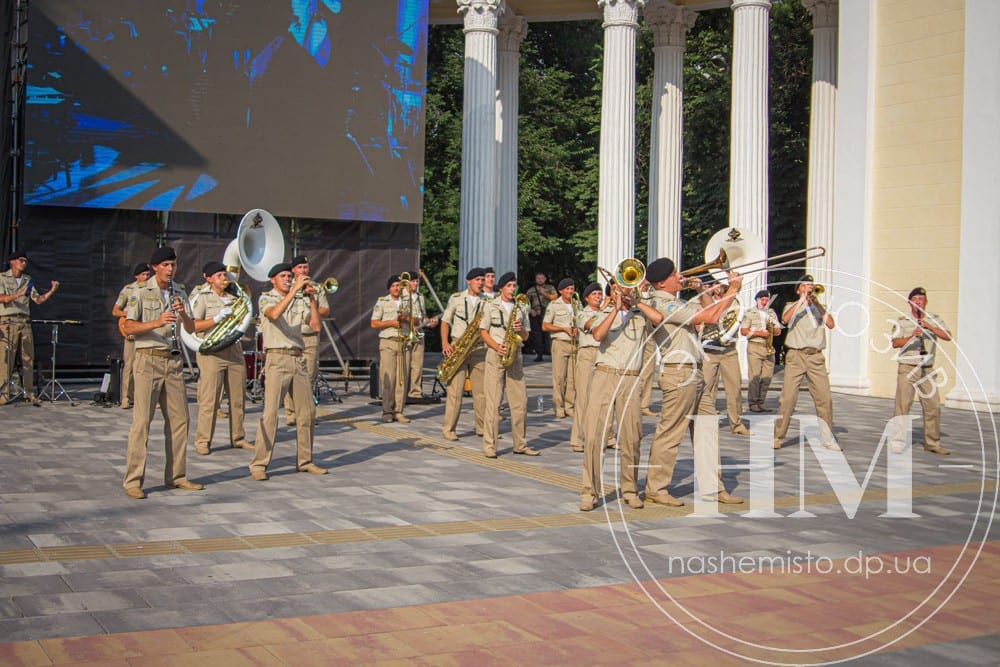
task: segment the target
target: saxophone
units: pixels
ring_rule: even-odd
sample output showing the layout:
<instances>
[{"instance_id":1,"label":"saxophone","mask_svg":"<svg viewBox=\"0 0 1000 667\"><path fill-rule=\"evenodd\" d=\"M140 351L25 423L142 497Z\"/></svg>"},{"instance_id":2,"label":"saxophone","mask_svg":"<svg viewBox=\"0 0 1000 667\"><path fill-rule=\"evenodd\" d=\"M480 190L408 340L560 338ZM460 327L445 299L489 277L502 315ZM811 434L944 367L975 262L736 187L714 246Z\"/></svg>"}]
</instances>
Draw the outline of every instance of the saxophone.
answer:
<instances>
[{"instance_id":1,"label":"saxophone","mask_svg":"<svg viewBox=\"0 0 1000 667\"><path fill-rule=\"evenodd\" d=\"M485 306L480 305L478 311L461 336L454 344L452 354L441 361L437 368L437 378L443 384L448 384L463 364L467 356L477 345L482 343L479 327Z\"/></svg>"},{"instance_id":2,"label":"saxophone","mask_svg":"<svg viewBox=\"0 0 1000 667\"><path fill-rule=\"evenodd\" d=\"M504 339L502 344L505 346L505 352L500 358L501 365L506 368L511 366L523 341L522 337L514 330L514 324L522 318L523 308L528 305L528 298L522 294L518 294L515 298L513 308L505 329Z\"/></svg>"}]
</instances>

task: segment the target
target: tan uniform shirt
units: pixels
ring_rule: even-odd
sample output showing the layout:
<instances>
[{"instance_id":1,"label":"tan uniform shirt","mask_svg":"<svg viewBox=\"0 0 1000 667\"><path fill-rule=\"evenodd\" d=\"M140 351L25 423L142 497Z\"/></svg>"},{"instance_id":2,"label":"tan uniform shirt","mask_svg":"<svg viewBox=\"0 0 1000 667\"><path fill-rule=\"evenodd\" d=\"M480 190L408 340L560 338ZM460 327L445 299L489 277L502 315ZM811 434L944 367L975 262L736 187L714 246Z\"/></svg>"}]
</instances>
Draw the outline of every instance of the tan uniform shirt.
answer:
<instances>
[{"instance_id":1,"label":"tan uniform shirt","mask_svg":"<svg viewBox=\"0 0 1000 667\"><path fill-rule=\"evenodd\" d=\"M481 298L470 294L468 289L454 294L450 297L441 320L450 326L449 334L452 342L459 340L474 319L479 310L485 308L488 302Z\"/></svg>"},{"instance_id":2,"label":"tan uniform shirt","mask_svg":"<svg viewBox=\"0 0 1000 667\"><path fill-rule=\"evenodd\" d=\"M543 322L553 324L560 326L570 327L574 325L573 307L572 303L565 303L561 298L549 303L545 311ZM569 341L573 339L569 334L563 331L550 332L551 339Z\"/></svg>"},{"instance_id":3,"label":"tan uniform shirt","mask_svg":"<svg viewBox=\"0 0 1000 667\"><path fill-rule=\"evenodd\" d=\"M127 319L142 322L151 322L159 318L169 307L167 290L161 290L156 280L149 280L143 287L134 289L129 297L125 310ZM173 338L181 336L179 330L183 325L179 317L174 325L168 324L134 336L136 349L157 349L169 352L174 346ZM183 286L175 283L173 289L174 295L187 305L188 298Z\"/></svg>"},{"instance_id":4,"label":"tan uniform shirt","mask_svg":"<svg viewBox=\"0 0 1000 667\"><path fill-rule=\"evenodd\" d=\"M605 366L619 370L639 372L643 362L642 352L646 339L645 333L646 321L637 307L626 311L618 311L607 334L601 341L595 362L596 366ZM600 313L598 324L610 313L615 311L613 304Z\"/></svg>"},{"instance_id":5,"label":"tan uniform shirt","mask_svg":"<svg viewBox=\"0 0 1000 667\"><path fill-rule=\"evenodd\" d=\"M225 291L221 298L210 289L192 297L191 308L194 318L202 320L214 318L224 307L232 307L235 303L235 297Z\"/></svg>"},{"instance_id":6,"label":"tan uniform shirt","mask_svg":"<svg viewBox=\"0 0 1000 667\"><path fill-rule=\"evenodd\" d=\"M275 322L265 315L265 311L283 300L283 296L274 288L260 295L258 302L261 323L260 328L263 339L264 350L279 348L304 350L304 343L302 336L302 324L310 320L310 310L308 299L302 298L293 298L291 302L280 317Z\"/></svg>"},{"instance_id":7,"label":"tan uniform shirt","mask_svg":"<svg viewBox=\"0 0 1000 667\"><path fill-rule=\"evenodd\" d=\"M522 328L519 334L523 340L530 331L530 324L527 312L519 308L512 302L506 302L498 299L487 304L486 310L480 324L480 330L488 330L490 336L497 344L503 344L506 334L506 329L511 317L520 317Z\"/></svg>"},{"instance_id":8,"label":"tan uniform shirt","mask_svg":"<svg viewBox=\"0 0 1000 667\"><path fill-rule=\"evenodd\" d=\"M384 295L378 299L373 309L371 320L375 321L396 320L400 312L401 300L395 299L388 295ZM396 327L387 327L379 330L379 339L394 339L400 337L400 329Z\"/></svg>"},{"instance_id":9,"label":"tan uniform shirt","mask_svg":"<svg viewBox=\"0 0 1000 667\"><path fill-rule=\"evenodd\" d=\"M756 331L765 330L771 330L780 324L774 309L768 308L761 310L755 307L745 312L740 327ZM754 342L765 342L766 338L757 337L747 338Z\"/></svg>"},{"instance_id":10,"label":"tan uniform shirt","mask_svg":"<svg viewBox=\"0 0 1000 667\"><path fill-rule=\"evenodd\" d=\"M325 290L321 289L316 293L317 305L317 309L330 308ZM308 323L309 317L308 314L300 332L304 335L310 335L318 333L311 328ZM308 301L306 301L307 307L308 305Z\"/></svg>"},{"instance_id":11,"label":"tan uniform shirt","mask_svg":"<svg viewBox=\"0 0 1000 667\"><path fill-rule=\"evenodd\" d=\"M787 324L788 331L785 340L785 348L796 349L812 348L818 350L824 350L826 343L825 326L817 310L810 306L801 308ZM786 305L784 309L783 314L788 312L795 304L794 302Z\"/></svg>"},{"instance_id":12,"label":"tan uniform shirt","mask_svg":"<svg viewBox=\"0 0 1000 667\"><path fill-rule=\"evenodd\" d=\"M663 322L653 331L654 340L660 349L663 363L700 363L702 359L702 351L696 326L693 322L694 317L702 310L699 303L685 301L665 291L654 290L648 304L664 316Z\"/></svg>"},{"instance_id":13,"label":"tan uniform shirt","mask_svg":"<svg viewBox=\"0 0 1000 667\"><path fill-rule=\"evenodd\" d=\"M586 306L577 313L576 325L578 329L579 343L579 348L590 347L599 347L598 343L588 329L592 330L600 321L601 310L594 309L589 306Z\"/></svg>"},{"instance_id":14,"label":"tan uniform shirt","mask_svg":"<svg viewBox=\"0 0 1000 667\"><path fill-rule=\"evenodd\" d=\"M0 304L0 316L30 316L29 298L36 298L41 296L33 284L31 288L25 295L5 304ZM0 273L0 293L7 295L15 294L28 282L32 280L30 275L23 272L19 278L14 278L12 270Z\"/></svg>"},{"instance_id":15,"label":"tan uniform shirt","mask_svg":"<svg viewBox=\"0 0 1000 667\"><path fill-rule=\"evenodd\" d=\"M937 337L930 331L924 330L921 336L910 341L897 350L897 362L904 365L914 365L924 367L932 367L934 363L937 344ZM891 334L892 338L906 338L912 335L917 325L917 321L908 315L898 319L894 326ZM951 334L943 322L937 315L925 313L924 321Z\"/></svg>"},{"instance_id":16,"label":"tan uniform shirt","mask_svg":"<svg viewBox=\"0 0 1000 667\"><path fill-rule=\"evenodd\" d=\"M133 291L143 288L147 283L147 281L133 281L123 287L118 296L115 303L115 306L124 311L128 303L129 298Z\"/></svg>"}]
</instances>

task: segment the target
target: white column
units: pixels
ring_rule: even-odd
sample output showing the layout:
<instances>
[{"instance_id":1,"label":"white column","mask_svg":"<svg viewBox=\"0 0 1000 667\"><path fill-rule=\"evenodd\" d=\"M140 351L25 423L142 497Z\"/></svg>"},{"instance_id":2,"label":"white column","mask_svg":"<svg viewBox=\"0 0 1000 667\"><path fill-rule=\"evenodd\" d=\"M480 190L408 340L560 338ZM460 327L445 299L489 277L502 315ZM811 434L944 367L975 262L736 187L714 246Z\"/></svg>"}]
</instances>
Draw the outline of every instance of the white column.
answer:
<instances>
[{"instance_id":1,"label":"white column","mask_svg":"<svg viewBox=\"0 0 1000 667\"><path fill-rule=\"evenodd\" d=\"M687 34L694 24L698 14L686 8L676 6L665 0L651 0L643 11L644 20L654 36L654 66L652 100L651 150L649 184L649 222L647 259L651 261L665 256L679 263L682 246L682 232L681 223L683 168L683 62Z\"/></svg>"},{"instance_id":2,"label":"white column","mask_svg":"<svg viewBox=\"0 0 1000 667\"><path fill-rule=\"evenodd\" d=\"M598 250L598 265L612 271L623 258L632 257L634 253L635 191L635 51L639 9L645 4L645 0L598 0L598 6L603 8L604 41L599 169Z\"/></svg>"},{"instance_id":3,"label":"white column","mask_svg":"<svg viewBox=\"0 0 1000 667\"><path fill-rule=\"evenodd\" d=\"M945 399L948 406L1000 412L1000 350L993 340L995 332L1000 331L1000 301L996 287L1000 282L1000 265L997 261L997 249L1000 245L1000 166L996 159L1000 152L1000 129L995 114L1000 105L1000 51L996 44L1000 29L1000 4L992 0L965 0L965 47L963 97L962 185L957 343L957 383Z\"/></svg>"},{"instance_id":4,"label":"white column","mask_svg":"<svg viewBox=\"0 0 1000 667\"><path fill-rule=\"evenodd\" d=\"M767 251L768 246L768 173L769 133L768 114L769 17L771 0L732 0L734 42L733 47L729 224L759 239ZM766 284L763 272L748 277L744 284L744 290L751 295Z\"/></svg>"},{"instance_id":5,"label":"white column","mask_svg":"<svg viewBox=\"0 0 1000 667\"><path fill-rule=\"evenodd\" d=\"M820 246L826 248L828 255L808 261L808 268L817 280L832 287L836 281L830 274L834 229L834 189L837 79L837 34L838 0L803 0L803 5L811 12L813 20L813 60L811 94L807 205L807 247Z\"/></svg>"},{"instance_id":6,"label":"white column","mask_svg":"<svg viewBox=\"0 0 1000 667\"><path fill-rule=\"evenodd\" d=\"M459 13L464 15L465 46L461 194L459 253L459 283L464 284L464 276L469 269L492 261L495 240L496 202L496 130L497 52L498 18L503 10L503 0L457 0Z\"/></svg>"},{"instance_id":7,"label":"white column","mask_svg":"<svg viewBox=\"0 0 1000 667\"><path fill-rule=\"evenodd\" d=\"M873 161L876 46L875 41L876 6L868 0L839 0L839 40L836 112L834 203L834 234L827 251L837 260L831 291L836 296L829 302L838 326L827 339L831 386L835 391L867 395L870 391L868 372L869 345L872 336L884 331L884 323L870 322L870 293L868 278L871 274L870 266L871 192Z\"/></svg>"},{"instance_id":8,"label":"white column","mask_svg":"<svg viewBox=\"0 0 1000 667\"><path fill-rule=\"evenodd\" d=\"M520 46L527 33L527 20L521 16L505 14L499 22L499 48L498 79L499 85L496 108L497 118L498 170L499 174L495 237L495 252L493 261L488 263L496 268L499 274L508 271L517 272L518 248L518 121L519 99L519 68Z\"/></svg>"}]
</instances>

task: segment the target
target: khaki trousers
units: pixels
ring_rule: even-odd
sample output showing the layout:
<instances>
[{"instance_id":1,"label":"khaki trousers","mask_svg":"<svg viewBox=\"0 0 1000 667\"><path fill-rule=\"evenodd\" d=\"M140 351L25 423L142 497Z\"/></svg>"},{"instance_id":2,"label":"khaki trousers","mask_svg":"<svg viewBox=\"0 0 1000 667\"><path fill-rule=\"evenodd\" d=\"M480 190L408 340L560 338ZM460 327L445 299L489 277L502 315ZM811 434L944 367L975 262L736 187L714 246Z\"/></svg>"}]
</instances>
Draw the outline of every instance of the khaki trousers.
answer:
<instances>
[{"instance_id":1,"label":"khaki trousers","mask_svg":"<svg viewBox=\"0 0 1000 667\"><path fill-rule=\"evenodd\" d=\"M574 385L577 393L571 430L570 443L573 448L583 448L586 440L586 422L590 400L588 395L591 390L591 385L594 372L594 365L599 348L592 346L579 348L576 359Z\"/></svg>"},{"instance_id":2,"label":"khaki trousers","mask_svg":"<svg viewBox=\"0 0 1000 667\"><path fill-rule=\"evenodd\" d=\"M895 401L894 416L908 416L915 397L919 397L923 414L924 438L925 447L940 448L940 397L937 385L932 376L933 368L899 364L898 368ZM894 435L894 442L901 444L903 435L897 431Z\"/></svg>"},{"instance_id":3,"label":"khaki trousers","mask_svg":"<svg viewBox=\"0 0 1000 667\"><path fill-rule=\"evenodd\" d=\"M164 483L170 487L186 477L186 446L188 434L188 412L186 394L182 373L182 357L178 355L167 357L155 356L137 350L133 364L134 386L134 403L132 424L129 432L126 456L126 470L123 487L142 487L145 477L147 445L150 426L158 405L164 420L165 454Z\"/></svg>"},{"instance_id":4,"label":"khaki trousers","mask_svg":"<svg viewBox=\"0 0 1000 667\"><path fill-rule=\"evenodd\" d=\"M719 468L718 441L718 423L712 419L696 419L693 429L690 417L717 415L713 401L702 403L700 399L704 389L704 378L700 367L680 364L664 364L659 379L659 386L663 394L663 399L660 418L655 431L650 452L646 488L646 496L667 492L672 479L680 444L686 432L692 431L692 444L696 478L700 494L707 495L723 490Z\"/></svg>"},{"instance_id":5,"label":"khaki trousers","mask_svg":"<svg viewBox=\"0 0 1000 667\"><path fill-rule=\"evenodd\" d=\"M379 350L379 372L380 376L379 387L381 398L383 416L388 415L402 414L406 397L406 384L409 371L409 345L401 342L397 339L380 339Z\"/></svg>"},{"instance_id":6,"label":"khaki trousers","mask_svg":"<svg viewBox=\"0 0 1000 667\"><path fill-rule=\"evenodd\" d=\"M726 394L727 415L731 430L742 424L742 409L741 376L738 353L735 347L725 352L718 353L712 352L705 352L702 367L705 387L700 400L704 402L710 402L714 412L720 377ZM698 413L705 414L712 414L702 409Z\"/></svg>"},{"instance_id":7,"label":"khaki trousers","mask_svg":"<svg viewBox=\"0 0 1000 667\"><path fill-rule=\"evenodd\" d=\"M229 396L230 445L236 447L246 443L244 423L246 376L246 369L240 345L234 344L222 350L209 354L197 353L199 376L197 393L198 411L195 445L198 452L209 451L224 386Z\"/></svg>"},{"instance_id":8,"label":"khaki trousers","mask_svg":"<svg viewBox=\"0 0 1000 667\"><path fill-rule=\"evenodd\" d=\"M318 368L319 334L313 335L303 335L304 348L303 353L309 375L309 386L311 395L318 373ZM284 402L286 414L286 423L290 424L296 422L295 407L290 395L286 395Z\"/></svg>"},{"instance_id":9,"label":"khaki trousers","mask_svg":"<svg viewBox=\"0 0 1000 667\"><path fill-rule=\"evenodd\" d=\"M640 409L649 409L650 405L653 385L653 380L658 365L655 358L656 348L656 344L651 336L645 344L643 352L643 365L640 374L641 390Z\"/></svg>"},{"instance_id":10,"label":"khaki trousers","mask_svg":"<svg viewBox=\"0 0 1000 667\"><path fill-rule=\"evenodd\" d=\"M477 435L483 435L486 409L486 397L484 383L484 379L486 360L486 346L479 346L469 352L464 362L446 387L447 394L443 424L443 434L455 434L461 410L466 377L470 378L473 398L475 429Z\"/></svg>"},{"instance_id":11,"label":"khaki trousers","mask_svg":"<svg viewBox=\"0 0 1000 667\"><path fill-rule=\"evenodd\" d=\"M806 378L809 392L812 397L820 424L822 442L826 444L835 442L832 432L832 400L824 353L820 352L809 354L801 350L792 348L786 351L783 385L779 405L779 415L775 424L774 440L785 440L796 404L802 378Z\"/></svg>"},{"instance_id":12,"label":"khaki trousers","mask_svg":"<svg viewBox=\"0 0 1000 667\"><path fill-rule=\"evenodd\" d=\"M551 346L553 401L556 415L560 416L573 411L576 393L575 388L575 359L572 341L557 339L552 339Z\"/></svg>"},{"instance_id":13,"label":"khaki trousers","mask_svg":"<svg viewBox=\"0 0 1000 667\"><path fill-rule=\"evenodd\" d=\"M590 384L587 405L587 421L581 484L581 498L588 498L593 496L599 499L604 496L601 476L605 446L616 418L619 424L618 439L620 462L620 490L623 496L636 495L640 456L641 426L641 410L639 399L641 387L639 376L621 376L595 369Z\"/></svg>"},{"instance_id":14,"label":"khaki trousers","mask_svg":"<svg viewBox=\"0 0 1000 667\"><path fill-rule=\"evenodd\" d=\"M527 447L526 436L526 420L527 402L521 350L517 351L511 365L506 368L501 365L499 354L490 348L486 353L483 383L485 392L483 430L483 453L495 454L499 433L499 409L505 389L510 410L511 431L514 452L522 451Z\"/></svg>"},{"instance_id":15,"label":"khaki trousers","mask_svg":"<svg viewBox=\"0 0 1000 667\"><path fill-rule=\"evenodd\" d=\"M408 397L421 400L422 396L422 378L425 348L425 343L423 338L418 338L411 347L411 356L410 363Z\"/></svg>"},{"instance_id":16,"label":"khaki trousers","mask_svg":"<svg viewBox=\"0 0 1000 667\"><path fill-rule=\"evenodd\" d=\"M291 396L296 410L296 464L297 470L312 462L313 426L315 410L305 357L271 352L266 354L264 368L265 377L263 414L257 429L253 458L250 464L250 470L266 470L272 458L275 443L279 408L286 396Z\"/></svg>"},{"instance_id":17,"label":"khaki trousers","mask_svg":"<svg viewBox=\"0 0 1000 667\"><path fill-rule=\"evenodd\" d=\"M20 354L22 371L22 386L27 396L34 396L34 342L30 321L17 319L13 320L4 317L0 329L0 375L0 385L9 380L18 354Z\"/></svg>"},{"instance_id":18,"label":"khaki trousers","mask_svg":"<svg viewBox=\"0 0 1000 667\"><path fill-rule=\"evenodd\" d=\"M135 340L125 337L123 347L123 364L121 376L120 403L123 405L130 405L134 403L134 393L133 370L135 351Z\"/></svg>"},{"instance_id":19,"label":"khaki trousers","mask_svg":"<svg viewBox=\"0 0 1000 667\"><path fill-rule=\"evenodd\" d=\"M763 408L768 390L772 379L774 366L774 353L767 353L767 343L750 342L747 346L748 374L748 402L751 407ZM755 341L759 339L751 339Z\"/></svg>"}]
</instances>

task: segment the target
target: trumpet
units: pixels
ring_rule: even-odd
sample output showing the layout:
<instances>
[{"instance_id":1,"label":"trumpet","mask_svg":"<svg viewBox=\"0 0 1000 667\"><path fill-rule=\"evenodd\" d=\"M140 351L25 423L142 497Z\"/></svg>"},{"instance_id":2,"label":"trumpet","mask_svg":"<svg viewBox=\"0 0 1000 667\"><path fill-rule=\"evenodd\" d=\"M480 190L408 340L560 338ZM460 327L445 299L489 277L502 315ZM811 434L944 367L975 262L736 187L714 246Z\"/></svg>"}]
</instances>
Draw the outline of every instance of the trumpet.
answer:
<instances>
[{"instance_id":1,"label":"trumpet","mask_svg":"<svg viewBox=\"0 0 1000 667\"><path fill-rule=\"evenodd\" d=\"M321 282L318 282L310 280L308 284L317 292L322 291L331 294L336 293L339 289L339 281L333 277L329 277Z\"/></svg>"}]
</instances>

